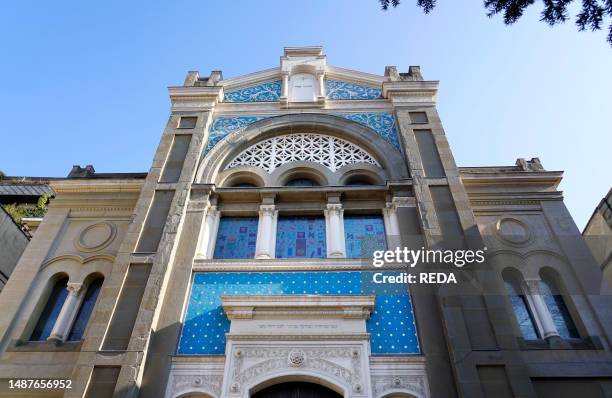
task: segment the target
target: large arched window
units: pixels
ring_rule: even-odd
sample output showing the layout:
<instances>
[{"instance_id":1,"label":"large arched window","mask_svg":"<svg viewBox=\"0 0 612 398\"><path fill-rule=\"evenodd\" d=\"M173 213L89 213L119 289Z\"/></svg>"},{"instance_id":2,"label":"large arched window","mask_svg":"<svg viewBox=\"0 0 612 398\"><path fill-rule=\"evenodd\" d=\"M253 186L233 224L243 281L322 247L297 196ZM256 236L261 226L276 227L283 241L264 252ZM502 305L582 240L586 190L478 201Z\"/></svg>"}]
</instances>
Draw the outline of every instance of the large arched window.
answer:
<instances>
[{"instance_id":1,"label":"large arched window","mask_svg":"<svg viewBox=\"0 0 612 398\"><path fill-rule=\"evenodd\" d=\"M580 338L579 334L575 324L573 321L567 306L555 280L551 275L543 274L540 286L540 291L560 337L565 339L572 338Z\"/></svg>"},{"instance_id":2,"label":"large arched window","mask_svg":"<svg viewBox=\"0 0 612 398\"><path fill-rule=\"evenodd\" d=\"M70 341L77 341L81 340L94 307L104 279L99 277L90 283L85 293L81 304L67 340Z\"/></svg>"},{"instance_id":3,"label":"large arched window","mask_svg":"<svg viewBox=\"0 0 612 398\"><path fill-rule=\"evenodd\" d=\"M68 294L67 286L68 278L64 276L55 283L49 296L45 306L29 339L31 341L44 341L49 337Z\"/></svg>"},{"instance_id":4,"label":"large arched window","mask_svg":"<svg viewBox=\"0 0 612 398\"><path fill-rule=\"evenodd\" d=\"M536 340L540 338L534 317L531 311L526 297L522 290L518 279L512 275L505 273L503 277L509 300L513 310L517 322L522 335L525 340Z\"/></svg>"}]
</instances>

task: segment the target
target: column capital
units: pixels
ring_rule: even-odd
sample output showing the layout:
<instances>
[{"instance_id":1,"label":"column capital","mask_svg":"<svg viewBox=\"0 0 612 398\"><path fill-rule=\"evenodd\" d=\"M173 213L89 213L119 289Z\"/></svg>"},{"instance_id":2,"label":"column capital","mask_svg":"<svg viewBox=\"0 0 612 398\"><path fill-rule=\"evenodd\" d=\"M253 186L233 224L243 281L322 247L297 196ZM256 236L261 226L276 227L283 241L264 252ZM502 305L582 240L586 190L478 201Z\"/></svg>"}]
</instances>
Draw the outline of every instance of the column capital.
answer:
<instances>
[{"instance_id":1,"label":"column capital","mask_svg":"<svg viewBox=\"0 0 612 398\"><path fill-rule=\"evenodd\" d=\"M259 212L260 216L274 216L277 211L275 205L265 204L267 205L260 205Z\"/></svg>"},{"instance_id":2,"label":"column capital","mask_svg":"<svg viewBox=\"0 0 612 398\"><path fill-rule=\"evenodd\" d=\"M329 203L325 206L328 211L332 211L337 212L343 211L343 208L342 204L338 203Z\"/></svg>"},{"instance_id":3,"label":"column capital","mask_svg":"<svg viewBox=\"0 0 612 398\"><path fill-rule=\"evenodd\" d=\"M526 293L530 294L531 295L539 295L541 294L540 289L540 279L526 279L525 278L524 283L526 289Z\"/></svg>"},{"instance_id":4,"label":"column capital","mask_svg":"<svg viewBox=\"0 0 612 398\"><path fill-rule=\"evenodd\" d=\"M77 296L81 291L83 287L83 283L78 283L70 282L68 283L67 284L67 290L69 291L69 295L70 294Z\"/></svg>"}]
</instances>

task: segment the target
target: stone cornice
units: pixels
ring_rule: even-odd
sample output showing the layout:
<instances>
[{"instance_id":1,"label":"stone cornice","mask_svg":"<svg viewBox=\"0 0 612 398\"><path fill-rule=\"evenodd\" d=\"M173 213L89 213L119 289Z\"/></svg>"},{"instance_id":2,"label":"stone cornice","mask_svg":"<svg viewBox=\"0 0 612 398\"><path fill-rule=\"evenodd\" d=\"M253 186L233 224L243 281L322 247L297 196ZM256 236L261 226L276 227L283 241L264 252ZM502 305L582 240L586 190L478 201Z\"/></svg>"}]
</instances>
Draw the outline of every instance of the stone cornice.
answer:
<instances>
[{"instance_id":1,"label":"stone cornice","mask_svg":"<svg viewBox=\"0 0 612 398\"><path fill-rule=\"evenodd\" d=\"M266 318L336 318L367 319L374 307L376 297L372 295L242 295L222 295L221 299L224 311L230 320L239 319Z\"/></svg>"},{"instance_id":2,"label":"stone cornice","mask_svg":"<svg viewBox=\"0 0 612 398\"><path fill-rule=\"evenodd\" d=\"M331 66L327 66L326 73L326 77L332 79L336 79L344 81L348 81L356 83L362 83L374 85L380 85L387 81L388 77L383 76L354 70Z\"/></svg>"},{"instance_id":3,"label":"stone cornice","mask_svg":"<svg viewBox=\"0 0 612 398\"><path fill-rule=\"evenodd\" d=\"M186 110L191 111L211 110L218 103L222 101L223 97L223 86L217 86L202 86L186 87L182 86L174 87L169 87L168 90L172 105L172 111L182 111Z\"/></svg>"},{"instance_id":4,"label":"stone cornice","mask_svg":"<svg viewBox=\"0 0 612 398\"><path fill-rule=\"evenodd\" d=\"M222 80L219 84L223 86L226 90L231 88L232 89L237 89L254 84L263 82L268 81L274 79L280 79L280 68L278 67L268 69L235 77L230 79Z\"/></svg>"},{"instance_id":5,"label":"stone cornice","mask_svg":"<svg viewBox=\"0 0 612 398\"><path fill-rule=\"evenodd\" d=\"M439 83L438 81L391 81L382 83L382 93L383 97L389 99L396 106L407 106L415 104L424 105L432 105L436 103L437 99L437 94Z\"/></svg>"},{"instance_id":6,"label":"stone cornice","mask_svg":"<svg viewBox=\"0 0 612 398\"><path fill-rule=\"evenodd\" d=\"M523 172L519 171L489 172L485 170L481 171L473 169L460 169L460 177L462 181L467 187L474 186L525 185L535 185L548 186L555 189L557 188L562 179L563 172L559 171L531 171Z\"/></svg>"},{"instance_id":7,"label":"stone cornice","mask_svg":"<svg viewBox=\"0 0 612 398\"><path fill-rule=\"evenodd\" d=\"M68 179L64 180L57 180L50 183L50 185L57 195L69 193L139 193L141 190L145 180L127 179Z\"/></svg>"},{"instance_id":8,"label":"stone cornice","mask_svg":"<svg viewBox=\"0 0 612 398\"><path fill-rule=\"evenodd\" d=\"M193 262L193 272L238 271L294 271L317 270L373 270L371 260L369 259L274 259L266 260L256 259L232 260L226 260L195 258Z\"/></svg>"}]
</instances>

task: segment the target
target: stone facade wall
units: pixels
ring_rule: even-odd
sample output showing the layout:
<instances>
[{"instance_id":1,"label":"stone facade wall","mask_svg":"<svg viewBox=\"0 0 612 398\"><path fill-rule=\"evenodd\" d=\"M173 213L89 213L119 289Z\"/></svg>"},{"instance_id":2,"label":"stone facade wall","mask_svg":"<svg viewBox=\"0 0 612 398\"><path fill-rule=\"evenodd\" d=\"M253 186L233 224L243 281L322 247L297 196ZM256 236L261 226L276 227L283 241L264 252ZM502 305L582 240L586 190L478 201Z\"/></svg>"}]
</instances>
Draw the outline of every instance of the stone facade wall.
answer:
<instances>
[{"instance_id":1,"label":"stone facade wall","mask_svg":"<svg viewBox=\"0 0 612 398\"><path fill-rule=\"evenodd\" d=\"M48 396L83 397L177 397L182 396L245 397L275 382L302 381L321 383L347 397L436 397L548 396L558 390L557 379L570 386L584 386L585 396L609 396L612 371L610 298L600 293L602 274L565 207L558 186L562 173L544 170L538 160L520 161L512 167L457 168L436 108L437 82L424 80L417 66L402 74L390 66L383 77L328 66L320 47L286 49L279 68L228 80L215 71L206 79L190 71L183 86L170 88L171 112L146 180L78 179L56 182L57 195L0 298L0 396L12 396L5 383L16 377L71 379L72 389L48 392ZM373 353L367 321L376 307L367 292L349 292L330 301L318 293L298 300L288 294L236 297L221 296L225 315L231 320L223 349L213 355L188 355L177 350L197 273L303 273L362 272L367 260L347 258L343 217L353 214L378 214L384 221L387 246L487 249L486 263L456 271L462 283L455 285L417 285L401 287L410 294L419 350L395 355ZM69 283L86 286L94 274L105 278L83 339L77 342L27 341L56 280L67 275ZM323 258L275 258L276 224L282 215L317 215L325 219L327 252ZM274 170L257 165L266 161L266 147L250 160L236 160L257 143L298 134L314 134L330 138L316 150L323 151L348 141L346 160L331 161L317 152L293 161L276 156ZM219 219L224 216L258 218L258 231L254 259L213 259ZM525 293L547 335L529 342L522 338L502 277L509 269L524 279ZM568 340L557 334L538 287L551 271L563 284L563 297L580 336ZM281 186L293 178L309 179L319 184L311 187ZM368 155L366 165L354 161L357 147ZM357 309L352 300L365 300ZM350 185L360 179L368 185ZM287 326L288 333L273 332Z\"/></svg>"}]
</instances>

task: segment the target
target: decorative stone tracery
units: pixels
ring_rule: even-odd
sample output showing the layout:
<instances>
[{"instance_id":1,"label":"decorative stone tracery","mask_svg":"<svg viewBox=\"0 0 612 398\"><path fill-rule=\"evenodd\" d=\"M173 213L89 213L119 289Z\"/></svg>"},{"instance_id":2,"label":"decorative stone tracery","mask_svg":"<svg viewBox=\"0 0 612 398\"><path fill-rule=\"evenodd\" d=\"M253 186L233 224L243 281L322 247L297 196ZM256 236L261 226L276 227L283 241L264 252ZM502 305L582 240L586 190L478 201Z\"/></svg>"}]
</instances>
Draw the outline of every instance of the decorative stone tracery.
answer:
<instances>
[{"instance_id":1,"label":"decorative stone tracery","mask_svg":"<svg viewBox=\"0 0 612 398\"><path fill-rule=\"evenodd\" d=\"M270 173L283 164L298 161L308 161L320 164L334 172L343 166L356 163L366 163L379 166L378 162L367 152L356 145L336 137L312 133L305 133L301 134L290 134L271 138L255 144L243 151L228 165L227 169L243 165L260 167Z\"/></svg>"}]
</instances>

